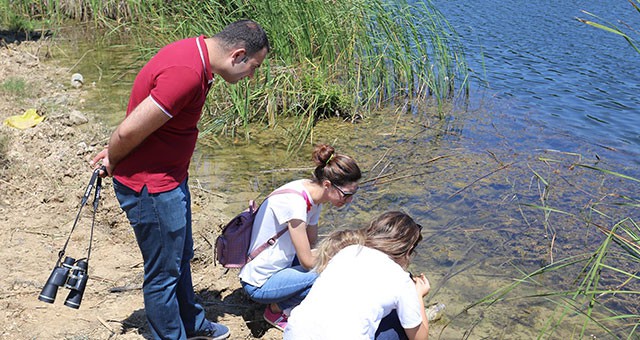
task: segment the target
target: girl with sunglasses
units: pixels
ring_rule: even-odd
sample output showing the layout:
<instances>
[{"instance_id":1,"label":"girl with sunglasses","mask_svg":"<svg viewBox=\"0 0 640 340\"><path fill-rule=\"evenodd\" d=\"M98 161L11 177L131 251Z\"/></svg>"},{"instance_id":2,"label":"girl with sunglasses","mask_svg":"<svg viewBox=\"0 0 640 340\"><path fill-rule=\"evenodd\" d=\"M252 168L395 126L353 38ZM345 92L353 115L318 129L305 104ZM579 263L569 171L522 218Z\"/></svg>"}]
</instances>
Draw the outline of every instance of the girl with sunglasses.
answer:
<instances>
[{"instance_id":1,"label":"girl with sunglasses","mask_svg":"<svg viewBox=\"0 0 640 340\"><path fill-rule=\"evenodd\" d=\"M415 248L422 239L420 226L409 216L401 212L387 212L374 219L369 226L356 230L335 231L322 240L319 247L319 260L316 269L319 275L305 300L292 311L284 336L284 340L325 339L417 339L428 340L428 321L425 311L423 297L430 291L430 284L424 275L413 277L406 271Z\"/></svg>"},{"instance_id":2,"label":"girl with sunglasses","mask_svg":"<svg viewBox=\"0 0 640 340\"><path fill-rule=\"evenodd\" d=\"M251 299L259 303L267 304L263 316L266 321L280 330L285 330L289 311L303 300L317 277L317 273L313 269L316 263L315 246L318 239L318 222L323 203L329 203L339 208L351 201L358 188L358 182L361 177L361 171L353 158L336 152L332 146L321 144L314 148L312 159L316 165L311 179L302 179L287 183L276 190L288 189L290 191L267 197L259 209L254 222L249 254L282 231L286 231L281 236L270 241L271 245L261 252L241 269L239 276L244 290Z\"/></svg>"}]
</instances>

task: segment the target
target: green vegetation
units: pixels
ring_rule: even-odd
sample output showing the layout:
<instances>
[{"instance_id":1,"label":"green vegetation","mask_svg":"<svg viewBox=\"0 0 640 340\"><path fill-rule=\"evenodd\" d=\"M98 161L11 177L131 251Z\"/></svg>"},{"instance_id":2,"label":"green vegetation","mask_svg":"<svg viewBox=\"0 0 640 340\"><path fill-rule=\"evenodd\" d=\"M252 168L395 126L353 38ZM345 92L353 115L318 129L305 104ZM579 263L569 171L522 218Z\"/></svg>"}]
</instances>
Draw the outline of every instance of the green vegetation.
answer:
<instances>
[{"instance_id":1,"label":"green vegetation","mask_svg":"<svg viewBox=\"0 0 640 340\"><path fill-rule=\"evenodd\" d=\"M632 33L636 35L638 34L638 31L625 22L619 21L620 25L622 25L625 29L631 33L627 33L621 28L616 25L601 18L596 15L589 12L583 10L582 12L587 15L588 15L597 20L605 22L605 24L600 23L580 18L576 18L576 20L588 25L622 36L639 54L640 50L635 40L629 35ZM640 0L628 0L631 5L636 12L640 13Z\"/></svg>"},{"instance_id":2,"label":"green vegetation","mask_svg":"<svg viewBox=\"0 0 640 340\"><path fill-rule=\"evenodd\" d=\"M532 169L534 181L538 184L541 204L535 203L521 204L521 208L542 212L541 221L551 241L549 263L539 269L515 279L513 283L497 290L466 308L488 308L503 301L517 299L526 300L529 305L550 302L556 308L543 327L537 328L540 338L556 338L560 327L567 329L566 323L576 324L576 320L582 320L573 331L576 339L590 338L590 333L598 328L606 338L625 339L637 339L640 334L640 312L637 302L640 297L640 225L632 218L619 218L614 216L624 216L624 212L635 211L640 207L640 200L615 192L610 192L604 183L609 182L636 184L640 179L602 168L577 162L569 166L570 171L580 167L588 172L595 172L596 178L600 178L603 187L595 195L584 193L593 198L584 207L576 207L576 211L565 211L553 207L549 202L549 193L554 191L554 181ZM553 259L554 241L562 238L561 232L549 224L551 214L555 226L582 226L585 230L585 240L583 247L558 260ZM545 162L555 162L551 159L540 159ZM573 280L567 280L572 274L576 275ZM568 183L579 187L581 183ZM528 293L532 287L536 293ZM625 184L616 184L617 188Z\"/></svg>"},{"instance_id":3,"label":"green vegetation","mask_svg":"<svg viewBox=\"0 0 640 340\"><path fill-rule=\"evenodd\" d=\"M33 30L33 21L29 19L27 15L23 15L16 11L13 11L8 0L2 0L0 3L0 28L5 28L10 31L23 32L27 32Z\"/></svg>"},{"instance_id":4,"label":"green vegetation","mask_svg":"<svg viewBox=\"0 0 640 340\"><path fill-rule=\"evenodd\" d=\"M62 22L69 18L90 22L107 30L107 35L130 31L136 36L141 59L145 60L161 46L177 39L201 34L212 35L231 21L248 17L258 21L268 33L273 48L269 59L253 79L234 86L216 81L210 95L201 130L203 134L212 133L244 134L248 139L250 123L258 123L264 126L290 129L290 148L300 146L308 137L316 121L326 117L340 117L348 121L367 116L367 112L391 105L435 106L440 108L459 94L466 95L468 87L464 54L455 32L429 1L414 5L405 0L356 0L338 1L316 0L301 1L293 0L251 2L240 0L206 1L122 1L118 2L88 1L16 1L0 0L4 7L20 15L28 15L33 20ZM284 119L295 119L295 127L281 126ZM441 108L441 118L446 118Z\"/></svg>"},{"instance_id":5,"label":"green vegetation","mask_svg":"<svg viewBox=\"0 0 640 340\"><path fill-rule=\"evenodd\" d=\"M465 311L475 308L487 308L508 300L525 300L529 305L547 301L556 308L539 330L538 338L558 338L558 330L567 323L575 324L575 320L581 321L573 330L572 337L579 339L600 337L590 333L599 330L605 338L626 339L638 339L640 335L640 309L637 302L640 298L640 224L632 216L636 215L640 202L638 198L616 192L610 192L604 183L616 181L615 188L637 185L640 179L615 171L578 162L570 165L569 170L580 168L600 174L601 188L596 193L584 192L589 201L582 207L576 207L576 211L567 211L553 207L549 194L555 191L553 180L531 168L533 182L538 184L539 202L520 205L538 211L543 215L539 217L551 242L548 264L530 273L518 267L524 276L514 279L513 283L499 289L467 307ZM555 260L553 254L554 243L559 236L557 225L572 225L585 227L584 248L568 256ZM634 36L639 32L626 22L619 20L615 24L585 10L581 11L596 21L575 17L579 22L623 37L636 52L640 53L640 48ZM640 13L640 0L628 0L634 12ZM560 283L553 279L564 278L573 274L575 278L568 282ZM557 162L552 159L540 159L547 163ZM532 287L537 293L527 293ZM573 186L580 187L577 183L567 183Z\"/></svg>"},{"instance_id":6,"label":"green vegetation","mask_svg":"<svg viewBox=\"0 0 640 340\"><path fill-rule=\"evenodd\" d=\"M10 77L2 82L0 85L0 91L4 92L10 95L18 95L24 93L27 86L25 80L20 78Z\"/></svg>"},{"instance_id":7,"label":"green vegetation","mask_svg":"<svg viewBox=\"0 0 640 340\"><path fill-rule=\"evenodd\" d=\"M23 104L34 98L35 94L33 90L25 79L18 77L13 76L9 76L8 78L0 82L0 95L6 95L6 97L11 98L12 101L17 104Z\"/></svg>"}]
</instances>

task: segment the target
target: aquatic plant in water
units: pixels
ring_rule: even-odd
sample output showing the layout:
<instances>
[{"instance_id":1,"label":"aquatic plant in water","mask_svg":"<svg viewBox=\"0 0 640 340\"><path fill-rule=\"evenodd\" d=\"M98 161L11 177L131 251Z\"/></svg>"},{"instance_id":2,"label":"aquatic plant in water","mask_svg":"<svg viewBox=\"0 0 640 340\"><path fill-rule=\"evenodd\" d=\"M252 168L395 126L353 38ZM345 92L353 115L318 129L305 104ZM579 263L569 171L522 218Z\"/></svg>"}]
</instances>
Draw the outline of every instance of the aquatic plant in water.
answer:
<instances>
[{"instance_id":1,"label":"aquatic plant in water","mask_svg":"<svg viewBox=\"0 0 640 340\"><path fill-rule=\"evenodd\" d=\"M578 253L558 259L551 258L548 264L519 278L514 279L513 283L497 290L466 307L465 311L477 308L488 308L503 301L520 299L545 301L557 307L547 317L547 323L538 330L541 337L545 336L558 335L559 330L567 327L567 323L575 324L576 317L582 318L582 325L575 328L577 338L587 337L597 328L609 337L624 339L636 338L640 330L640 311L637 304L640 293L640 225L631 217L620 218L611 225L603 225L601 221L616 221L615 217L606 212L606 206L626 207L632 210L640 206L640 199L612 194L604 195L619 198L615 203L594 202L585 207L582 212L570 212L552 207L547 200L551 181L532 169L535 178L543 183L544 190L540 191L542 204L523 204L529 207L542 211L544 215L543 224L547 228L551 212L563 214L578 225L582 224L590 230L596 229L601 236L600 241L594 244L586 243L584 248ZM601 173L606 178L616 178L632 182L640 182L639 179L614 171L586 164L578 163L571 165ZM550 287L545 283L556 274L564 278L571 273L576 273L575 278L568 283L556 284ZM556 235L556 230L549 229L552 248ZM536 287L535 293L522 293L525 287Z\"/></svg>"}]
</instances>

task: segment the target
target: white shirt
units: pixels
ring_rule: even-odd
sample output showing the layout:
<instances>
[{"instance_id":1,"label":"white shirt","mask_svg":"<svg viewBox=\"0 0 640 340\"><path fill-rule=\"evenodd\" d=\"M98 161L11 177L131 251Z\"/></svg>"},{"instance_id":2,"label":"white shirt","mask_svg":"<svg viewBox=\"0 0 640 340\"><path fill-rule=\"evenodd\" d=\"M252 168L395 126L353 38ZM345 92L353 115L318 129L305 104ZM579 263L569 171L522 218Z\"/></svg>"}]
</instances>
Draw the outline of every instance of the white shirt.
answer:
<instances>
[{"instance_id":1,"label":"white shirt","mask_svg":"<svg viewBox=\"0 0 640 340\"><path fill-rule=\"evenodd\" d=\"M301 192L305 191L312 206L307 214L307 202L302 196L295 193L286 193L270 196L261 204L253 225L251 242L249 253L256 249L284 228L288 228L288 221L295 219L302 220L308 225L318 225L322 204L315 204L303 184L310 180L297 180L286 184L277 189L291 189ZM241 280L254 286L261 287L270 276L279 271L290 266L296 254L289 231L278 238L275 244L267 248L241 269L239 276Z\"/></svg>"},{"instance_id":2,"label":"white shirt","mask_svg":"<svg viewBox=\"0 0 640 340\"><path fill-rule=\"evenodd\" d=\"M299 306L295 307L291 313L284 334L284 340L315 339L338 340L373 339L382 318L389 314L395 308L403 328L414 328L422 323L421 307L415 285L407 272L385 254L377 250L357 245L350 245L336 254L315 282L308 295Z\"/></svg>"}]
</instances>

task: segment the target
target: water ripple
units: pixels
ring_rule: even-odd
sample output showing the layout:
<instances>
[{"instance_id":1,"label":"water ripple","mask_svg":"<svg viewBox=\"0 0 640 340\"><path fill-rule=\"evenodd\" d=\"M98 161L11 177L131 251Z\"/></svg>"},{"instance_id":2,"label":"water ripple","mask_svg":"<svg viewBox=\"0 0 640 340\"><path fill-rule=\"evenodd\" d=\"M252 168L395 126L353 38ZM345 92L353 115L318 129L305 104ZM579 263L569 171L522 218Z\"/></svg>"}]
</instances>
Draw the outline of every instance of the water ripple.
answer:
<instances>
[{"instance_id":1,"label":"water ripple","mask_svg":"<svg viewBox=\"0 0 640 340\"><path fill-rule=\"evenodd\" d=\"M486 73L486 83L495 98L509 102L507 113L517 117L525 113L548 128L564 130L568 136L587 139L596 143L616 146L621 152L619 162L640 164L640 98L637 94L640 89L640 74L636 71L640 56L619 36L578 23L575 17L584 17L583 9L613 22L620 18L633 27L640 27L640 17L627 2L586 2L566 1L535 3L523 0L483 0L468 2L436 0L436 5L460 34L467 49L468 62L471 69L484 72L471 79L483 79ZM485 82L479 81L473 86L481 86Z\"/></svg>"}]
</instances>

